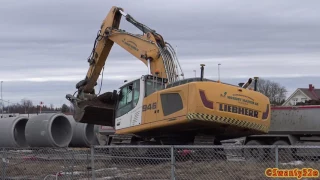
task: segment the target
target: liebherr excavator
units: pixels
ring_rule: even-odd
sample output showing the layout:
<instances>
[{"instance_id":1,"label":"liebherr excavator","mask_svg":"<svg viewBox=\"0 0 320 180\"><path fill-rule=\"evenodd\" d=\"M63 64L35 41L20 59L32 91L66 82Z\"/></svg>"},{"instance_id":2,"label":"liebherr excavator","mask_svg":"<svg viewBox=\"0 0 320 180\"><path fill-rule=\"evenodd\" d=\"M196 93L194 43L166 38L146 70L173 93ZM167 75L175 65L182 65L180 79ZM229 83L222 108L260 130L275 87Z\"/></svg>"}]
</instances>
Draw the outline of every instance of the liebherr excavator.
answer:
<instances>
[{"instance_id":1,"label":"liebherr excavator","mask_svg":"<svg viewBox=\"0 0 320 180\"><path fill-rule=\"evenodd\" d=\"M74 119L78 122L114 127L116 131L112 141L107 144L116 144L114 139L126 137L128 144L181 144L194 144L203 140L212 144L219 144L220 140L233 138L256 134L263 134L268 131L270 124L270 103L268 98L259 92L246 88L252 82L257 83L257 79L250 78L246 84L236 86L215 81L204 78L204 65L201 63L201 76L197 78L189 78L185 79L174 50L169 43L165 42L162 36L152 29L138 22L130 15L125 13L122 8L113 6L106 16L97 35L92 52L88 60L90 66L85 79L76 84L77 95L66 94L66 98L74 104ZM149 73L131 81L126 82L120 87L119 91L107 92L100 95L96 94L94 89L101 72L104 68L107 57L114 43L119 45L145 64L148 68ZM133 34L119 28L120 22L122 16L144 33L141 35Z\"/></svg>"}]
</instances>

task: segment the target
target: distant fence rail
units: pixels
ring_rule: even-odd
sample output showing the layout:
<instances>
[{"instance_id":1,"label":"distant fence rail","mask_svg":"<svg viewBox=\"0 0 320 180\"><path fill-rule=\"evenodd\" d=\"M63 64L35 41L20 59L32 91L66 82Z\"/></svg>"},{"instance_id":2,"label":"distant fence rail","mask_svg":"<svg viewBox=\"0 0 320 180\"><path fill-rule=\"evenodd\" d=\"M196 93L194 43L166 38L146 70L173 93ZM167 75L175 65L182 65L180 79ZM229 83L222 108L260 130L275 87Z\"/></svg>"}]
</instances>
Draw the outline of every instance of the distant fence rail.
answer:
<instances>
[{"instance_id":1,"label":"distant fence rail","mask_svg":"<svg viewBox=\"0 0 320 180\"><path fill-rule=\"evenodd\" d=\"M37 179L75 179L79 180L84 179L144 179L148 180L155 179L159 180L166 179L188 179L192 180L201 179L235 179L239 180L246 179L271 179L267 176L285 176L294 179L304 178L308 176L311 178L319 179L320 162L320 146L239 146L224 145L222 146L94 146L90 148L31 148L27 149L9 148L2 148L0 152L2 158L0 172L1 179L22 179L26 180Z\"/></svg>"}]
</instances>

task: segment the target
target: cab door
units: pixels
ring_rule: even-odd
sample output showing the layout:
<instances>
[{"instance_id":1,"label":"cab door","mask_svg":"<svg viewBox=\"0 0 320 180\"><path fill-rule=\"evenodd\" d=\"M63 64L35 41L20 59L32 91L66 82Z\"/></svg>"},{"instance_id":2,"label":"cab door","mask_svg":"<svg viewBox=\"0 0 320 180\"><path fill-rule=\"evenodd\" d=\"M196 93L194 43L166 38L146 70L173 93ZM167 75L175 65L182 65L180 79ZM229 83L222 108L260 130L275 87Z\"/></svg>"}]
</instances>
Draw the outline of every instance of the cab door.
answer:
<instances>
[{"instance_id":1,"label":"cab door","mask_svg":"<svg viewBox=\"0 0 320 180\"><path fill-rule=\"evenodd\" d=\"M157 110L158 97L158 93L155 88L155 83L151 81L146 80L144 86L145 84L144 91L144 99L142 104L143 124L150 123L152 123L156 121L157 113L156 108Z\"/></svg>"},{"instance_id":2,"label":"cab door","mask_svg":"<svg viewBox=\"0 0 320 180\"><path fill-rule=\"evenodd\" d=\"M121 91L123 97L122 98L119 102L116 113L116 120L115 118L116 123L115 126L116 130L125 128L130 127L131 113L132 115L131 110L133 109L133 105L132 101L133 97L133 93L131 90L132 84L130 84L122 88Z\"/></svg>"},{"instance_id":3,"label":"cab door","mask_svg":"<svg viewBox=\"0 0 320 180\"><path fill-rule=\"evenodd\" d=\"M142 84L145 82L138 80L137 80L133 82L133 108L131 118L130 124L131 123L130 127L140 125L142 122L142 112L143 94L143 89L144 85Z\"/></svg>"}]
</instances>

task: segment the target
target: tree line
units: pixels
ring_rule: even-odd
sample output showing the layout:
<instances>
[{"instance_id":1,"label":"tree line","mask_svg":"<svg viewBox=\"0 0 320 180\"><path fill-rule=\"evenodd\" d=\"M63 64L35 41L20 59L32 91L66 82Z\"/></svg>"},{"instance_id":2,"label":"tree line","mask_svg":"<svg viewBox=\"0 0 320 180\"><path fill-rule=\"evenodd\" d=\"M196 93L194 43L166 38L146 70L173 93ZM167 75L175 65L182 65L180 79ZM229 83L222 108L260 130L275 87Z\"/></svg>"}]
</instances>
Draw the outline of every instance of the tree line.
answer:
<instances>
[{"instance_id":1,"label":"tree line","mask_svg":"<svg viewBox=\"0 0 320 180\"><path fill-rule=\"evenodd\" d=\"M274 81L269 80L261 78L258 79L257 87L257 91L263 94L269 98L271 105L282 105L285 101L287 96L286 95L288 91L287 91L286 87ZM254 82L248 87L250 88L254 88Z\"/></svg>"},{"instance_id":2,"label":"tree line","mask_svg":"<svg viewBox=\"0 0 320 180\"><path fill-rule=\"evenodd\" d=\"M32 100L25 98L23 99L21 99L20 103L11 104L6 106L7 105L4 105L3 110L4 113L12 113L27 114L31 114L40 113L40 106L38 105L34 105L32 101ZM41 110L41 112L47 111L58 112L63 112L63 113L72 111L72 107L65 104L64 104L60 107L54 107L53 103L48 106L46 105L42 105ZM0 113L2 109L0 107Z\"/></svg>"}]
</instances>

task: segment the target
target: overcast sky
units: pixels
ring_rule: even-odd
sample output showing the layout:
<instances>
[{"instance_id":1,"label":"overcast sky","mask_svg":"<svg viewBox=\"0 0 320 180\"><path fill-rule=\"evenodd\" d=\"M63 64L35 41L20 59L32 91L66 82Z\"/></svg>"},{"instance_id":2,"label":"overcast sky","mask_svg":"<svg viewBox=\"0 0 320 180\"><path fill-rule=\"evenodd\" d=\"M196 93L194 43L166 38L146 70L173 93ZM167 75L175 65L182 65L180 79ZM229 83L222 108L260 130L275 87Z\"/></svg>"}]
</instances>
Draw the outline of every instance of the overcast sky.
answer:
<instances>
[{"instance_id":1,"label":"overcast sky","mask_svg":"<svg viewBox=\"0 0 320 180\"><path fill-rule=\"evenodd\" d=\"M62 103L68 103L64 96L69 93L73 94L77 82L85 77L88 67L87 59L91 52L94 40L102 22L112 6L120 6L137 20L154 29L163 36L165 40L178 49L178 57L186 77L192 77L194 68L199 76L201 63L206 64L205 71L205 76L214 79L218 77L217 64L221 62L221 81L236 84L250 77L257 76L278 82L287 87L289 94L299 87L306 87L311 83L320 88L319 74L320 60L320 1L316 0L303 1L299 0L266 1L246 0L205 0L199 1L183 0L135 1L79 0L45 0L2 0L0 8L0 79L3 83L3 98L12 102L19 102L23 98L31 99L35 105L42 101L46 104L53 104L60 107ZM126 51L115 44L108 58L104 73L103 91L116 89L125 79L147 73L147 67ZM141 33L122 17L121 28L133 33Z\"/></svg>"}]
</instances>

